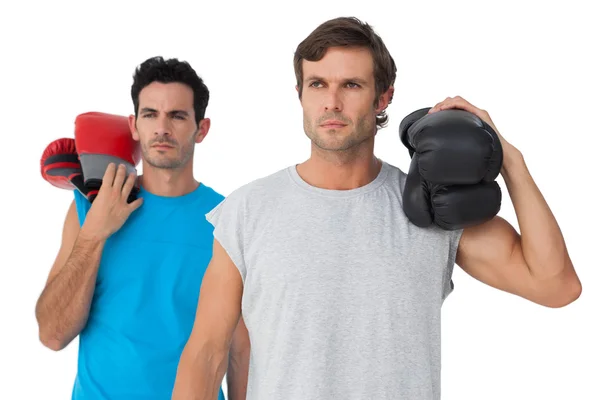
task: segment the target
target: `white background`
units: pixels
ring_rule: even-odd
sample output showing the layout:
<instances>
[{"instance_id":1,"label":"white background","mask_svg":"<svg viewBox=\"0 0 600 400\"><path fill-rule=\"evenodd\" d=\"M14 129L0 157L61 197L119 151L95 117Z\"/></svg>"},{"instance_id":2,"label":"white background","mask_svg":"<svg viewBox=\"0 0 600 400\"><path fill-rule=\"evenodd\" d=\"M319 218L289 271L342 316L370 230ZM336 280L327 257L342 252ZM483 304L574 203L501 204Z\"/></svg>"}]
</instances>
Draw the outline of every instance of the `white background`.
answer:
<instances>
[{"instance_id":1,"label":"white background","mask_svg":"<svg viewBox=\"0 0 600 400\"><path fill-rule=\"evenodd\" d=\"M226 195L242 184L309 157L309 142L302 129L302 111L296 95L292 58L296 45L320 23L337 16L356 16L370 23L384 39L398 66L395 98L389 108L390 126L378 134L375 154L406 171L410 160L397 135L401 118L415 109L432 105L446 97L458 95L487 110L505 138L523 152L531 172L559 222L584 288L580 300L562 309L547 309L485 286L457 269L454 276L456 289L443 307L443 399L581 400L599 399L600 319L598 184L599 180L600 42L599 13L590 1L547 2L383 1L350 2L346 0L268 4L257 2L81 2L71 5L59 2L5 2L0 11L2 101L2 226L0 282L1 350L0 399L69 399L76 368L77 340L60 353L47 350L38 341L34 307L59 246L62 223L73 194L52 187L40 177L39 161L46 144L59 137L72 137L74 116L90 110L128 115L133 110L129 92L134 68L149 56L160 55L188 60L205 80L212 94L207 112L213 124L206 140L196 148L195 177ZM500 215L518 224L503 181L504 201Z\"/></svg>"}]
</instances>

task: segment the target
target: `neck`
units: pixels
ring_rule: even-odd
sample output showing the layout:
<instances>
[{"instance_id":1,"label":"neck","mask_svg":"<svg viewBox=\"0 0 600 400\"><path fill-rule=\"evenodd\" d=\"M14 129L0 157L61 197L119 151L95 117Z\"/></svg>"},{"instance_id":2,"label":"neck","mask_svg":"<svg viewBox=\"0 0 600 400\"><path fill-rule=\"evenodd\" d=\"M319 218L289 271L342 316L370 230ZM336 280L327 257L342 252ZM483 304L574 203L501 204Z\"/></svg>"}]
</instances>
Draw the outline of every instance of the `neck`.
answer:
<instances>
[{"instance_id":1,"label":"neck","mask_svg":"<svg viewBox=\"0 0 600 400\"><path fill-rule=\"evenodd\" d=\"M192 163L189 161L185 167L178 169L166 169L154 167L143 161L143 176L140 176L140 185L148 192L158 196L171 197L175 197L185 195L192 192L199 186L199 182L195 180L193 174Z\"/></svg>"},{"instance_id":2,"label":"neck","mask_svg":"<svg viewBox=\"0 0 600 400\"><path fill-rule=\"evenodd\" d=\"M349 190L358 188L366 185L375 179L381 170L381 161L376 158L373 151L374 141L371 139L360 144L351 149L344 151L329 151L318 148L313 143L310 158L306 161L297 165L297 171L304 181L313 186L320 188L334 190Z\"/></svg>"}]
</instances>

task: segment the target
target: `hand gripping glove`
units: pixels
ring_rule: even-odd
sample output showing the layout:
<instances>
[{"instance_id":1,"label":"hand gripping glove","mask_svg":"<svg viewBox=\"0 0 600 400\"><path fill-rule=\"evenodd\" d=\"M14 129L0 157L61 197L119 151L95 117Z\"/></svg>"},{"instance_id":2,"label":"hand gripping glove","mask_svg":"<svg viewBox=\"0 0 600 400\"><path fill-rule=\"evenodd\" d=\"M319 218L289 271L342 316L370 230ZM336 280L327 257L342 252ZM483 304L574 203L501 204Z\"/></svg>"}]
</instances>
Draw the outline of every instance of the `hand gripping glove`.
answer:
<instances>
[{"instance_id":1,"label":"hand gripping glove","mask_svg":"<svg viewBox=\"0 0 600 400\"><path fill-rule=\"evenodd\" d=\"M41 173L43 178L54 186L63 189L80 191L85 196L87 196L87 191L84 186L82 171L76 150L75 141L71 138L60 138L50 143L43 152L40 163L41 165Z\"/></svg>"},{"instance_id":2,"label":"hand gripping glove","mask_svg":"<svg viewBox=\"0 0 600 400\"><path fill-rule=\"evenodd\" d=\"M84 185L88 192L89 199L92 203L102 184L102 179L109 163L122 164L126 165L126 174L137 173L136 167L141 158L141 149L138 142L133 139L130 130L127 117L117 115L95 112L88 112L77 116L75 122L75 142L82 168L84 180ZM128 198L128 202L135 201L139 192L139 186L137 182Z\"/></svg>"},{"instance_id":3,"label":"hand gripping glove","mask_svg":"<svg viewBox=\"0 0 600 400\"><path fill-rule=\"evenodd\" d=\"M501 191L496 179L500 172L503 159L502 147L497 134L487 123L471 113L460 109L451 109L428 114L429 108L423 108L410 114L403 119L400 125L400 140L409 151L411 162L407 176L403 193L403 209L410 221L419 227L427 227L433 223L446 230L454 230L480 224L492 218L499 212L501 204Z\"/></svg>"}]
</instances>

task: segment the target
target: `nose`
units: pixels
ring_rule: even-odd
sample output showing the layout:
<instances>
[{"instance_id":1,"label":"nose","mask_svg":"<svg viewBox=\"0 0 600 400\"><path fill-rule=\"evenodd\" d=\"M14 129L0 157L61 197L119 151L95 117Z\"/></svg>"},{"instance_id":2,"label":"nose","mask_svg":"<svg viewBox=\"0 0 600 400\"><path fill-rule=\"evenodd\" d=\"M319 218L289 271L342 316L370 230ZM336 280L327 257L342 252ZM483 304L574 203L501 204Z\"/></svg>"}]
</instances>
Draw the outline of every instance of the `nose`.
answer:
<instances>
[{"instance_id":1,"label":"nose","mask_svg":"<svg viewBox=\"0 0 600 400\"><path fill-rule=\"evenodd\" d=\"M342 99L340 93L337 88L332 86L327 92L325 96L324 103L324 107L326 112L342 112L343 108L343 104Z\"/></svg>"},{"instance_id":2,"label":"nose","mask_svg":"<svg viewBox=\"0 0 600 400\"><path fill-rule=\"evenodd\" d=\"M171 133L171 126L169 118L166 116L159 116L157 119L157 123L155 129L155 135L158 136L169 136Z\"/></svg>"}]
</instances>

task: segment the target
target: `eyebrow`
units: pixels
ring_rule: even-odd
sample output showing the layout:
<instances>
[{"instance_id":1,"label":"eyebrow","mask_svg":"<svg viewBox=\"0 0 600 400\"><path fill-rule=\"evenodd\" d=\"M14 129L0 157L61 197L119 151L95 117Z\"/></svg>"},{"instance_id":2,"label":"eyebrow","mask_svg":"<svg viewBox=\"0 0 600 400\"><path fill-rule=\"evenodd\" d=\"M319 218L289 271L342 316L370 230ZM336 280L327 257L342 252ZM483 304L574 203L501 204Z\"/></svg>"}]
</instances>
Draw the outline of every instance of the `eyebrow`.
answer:
<instances>
[{"instance_id":1,"label":"eyebrow","mask_svg":"<svg viewBox=\"0 0 600 400\"><path fill-rule=\"evenodd\" d=\"M342 81L347 82L352 82L359 83L364 85L368 83L367 81L361 78L355 77L350 77L352 78L347 78ZM319 76L313 75L306 77L305 81L325 81L327 80Z\"/></svg>"},{"instance_id":2,"label":"eyebrow","mask_svg":"<svg viewBox=\"0 0 600 400\"><path fill-rule=\"evenodd\" d=\"M177 110L172 110L167 113L172 114L181 114L187 116L190 114L186 111L182 110L179 110L175 109ZM141 109L141 113L152 112L156 113L157 111L157 110L147 107L145 107Z\"/></svg>"}]
</instances>

